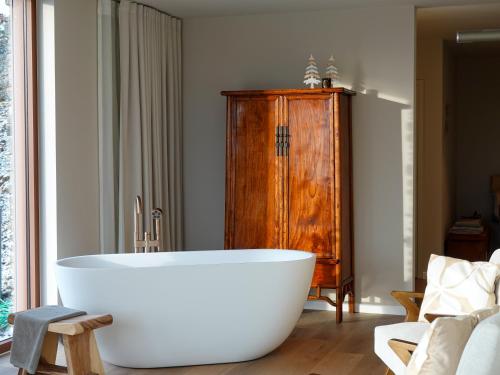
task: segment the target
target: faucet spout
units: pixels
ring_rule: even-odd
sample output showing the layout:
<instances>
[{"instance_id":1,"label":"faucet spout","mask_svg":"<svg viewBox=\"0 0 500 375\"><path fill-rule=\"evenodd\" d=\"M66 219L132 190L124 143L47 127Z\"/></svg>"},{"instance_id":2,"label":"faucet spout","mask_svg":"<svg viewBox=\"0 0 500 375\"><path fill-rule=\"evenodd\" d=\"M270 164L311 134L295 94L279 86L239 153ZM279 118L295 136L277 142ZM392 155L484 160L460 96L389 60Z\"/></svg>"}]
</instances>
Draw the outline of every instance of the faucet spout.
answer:
<instances>
[{"instance_id":1,"label":"faucet spout","mask_svg":"<svg viewBox=\"0 0 500 375\"><path fill-rule=\"evenodd\" d=\"M141 237L143 233L143 211L142 200L140 196L136 196L135 202L134 219L134 250L136 253L145 251L145 245L144 241Z\"/></svg>"}]
</instances>

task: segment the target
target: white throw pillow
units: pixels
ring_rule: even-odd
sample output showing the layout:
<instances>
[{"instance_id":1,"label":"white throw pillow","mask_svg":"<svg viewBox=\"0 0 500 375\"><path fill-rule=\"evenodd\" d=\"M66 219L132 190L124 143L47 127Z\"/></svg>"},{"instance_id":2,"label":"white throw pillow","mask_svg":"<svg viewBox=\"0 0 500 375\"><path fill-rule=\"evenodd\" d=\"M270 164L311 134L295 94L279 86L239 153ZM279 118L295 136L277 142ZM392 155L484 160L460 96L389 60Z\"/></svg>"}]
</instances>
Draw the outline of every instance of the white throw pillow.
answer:
<instances>
[{"instance_id":1,"label":"white throw pillow","mask_svg":"<svg viewBox=\"0 0 500 375\"><path fill-rule=\"evenodd\" d=\"M470 316L460 316L458 317L447 317L439 318L433 321L428 329L424 334L411 358L407 368L406 375L446 375L455 374L464 348L477 322L477 318Z\"/></svg>"},{"instance_id":2,"label":"white throw pillow","mask_svg":"<svg viewBox=\"0 0 500 375\"><path fill-rule=\"evenodd\" d=\"M497 279L495 284L496 298L496 304L500 306L500 249L497 249L492 255L489 261L489 262L497 265Z\"/></svg>"},{"instance_id":3,"label":"white throw pillow","mask_svg":"<svg viewBox=\"0 0 500 375\"><path fill-rule=\"evenodd\" d=\"M495 284L495 294L496 304L499 305L500 305L500 264L496 264L497 268L497 276Z\"/></svg>"},{"instance_id":4,"label":"white throw pillow","mask_svg":"<svg viewBox=\"0 0 500 375\"><path fill-rule=\"evenodd\" d=\"M500 305L500 276L498 276L495 285L496 294L495 296L496 300L496 304L499 305Z\"/></svg>"},{"instance_id":5,"label":"white throw pillow","mask_svg":"<svg viewBox=\"0 0 500 375\"><path fill-rule=\"evenodd\" d=\"M419 316L419 321L427 321L424 314L459 315L469 314L475 310L491 307L495 304L495 282L498 270L498 266L492 263L486 262L473 262L442 256L432 254L429 261L427 272L427 285Z\"/></svg>"}]
</instances>

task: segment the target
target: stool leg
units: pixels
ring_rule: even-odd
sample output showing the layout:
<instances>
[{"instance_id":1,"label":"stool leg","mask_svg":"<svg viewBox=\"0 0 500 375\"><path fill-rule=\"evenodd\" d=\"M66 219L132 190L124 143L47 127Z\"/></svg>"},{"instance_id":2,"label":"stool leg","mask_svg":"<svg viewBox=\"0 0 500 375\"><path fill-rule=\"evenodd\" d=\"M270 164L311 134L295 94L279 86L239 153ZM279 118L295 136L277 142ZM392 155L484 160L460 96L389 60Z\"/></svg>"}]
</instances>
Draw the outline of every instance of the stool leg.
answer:
<instances>
[{"instance_id":1,"label":"stool leg","mask_svg":"<svg viewBox=\"0 0 500 375\"><path fill-rule=\"evenodd\" d=\"M63 335L63 339L69 375L87 375L90 373L104 375L104 369L98 350L93 331L88 330L77 336Z\"/></svg>"},{"instance_id":2,"label":"stool leg","mask_svg":"<svg viewBox=\"0 0 500 375\"><path fill-rule=\"evenodd\" d=\"M40 357L39 363L37 371L43 368L45 368L49 365L55 365L57 353L58 341L58 335L51 332L47 332L45 336ZM21 368L18 372L18 375L29 375L26 370ZM52 367L55 368L55 366Z\"/></svg>"},{"instance_id":3,"label":"stool leg","mask_svg":"<svg viewBox=\"0 0 500 375\"><path fill-rule=\"evenodd\" d=\"M89 339L90 351L91 370L95 373L100 375L104 375L105 373L103 364L100 355L95 337L94 332L90 331Z\"/></svg>"},{"instance_id":4,"label":"stool leg","mask_svg":"<svg viewBox=\"0 0 500 375\"><path fill-rule=\"evenodd\" d=\"M40 360L46 363L51 364L55 364L56 360L58 344L58 334L51 332L47 332L44 341L41 354Z\"/></svg>"}]
</instances>

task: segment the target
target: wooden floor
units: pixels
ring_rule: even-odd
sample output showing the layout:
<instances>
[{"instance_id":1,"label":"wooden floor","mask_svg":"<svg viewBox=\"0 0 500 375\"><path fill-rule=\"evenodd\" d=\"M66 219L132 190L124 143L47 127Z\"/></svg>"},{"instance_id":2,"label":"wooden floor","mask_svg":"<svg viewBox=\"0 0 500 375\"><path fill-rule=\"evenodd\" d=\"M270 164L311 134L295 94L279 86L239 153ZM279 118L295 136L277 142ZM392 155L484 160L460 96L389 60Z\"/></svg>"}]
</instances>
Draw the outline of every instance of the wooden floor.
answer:
<instances>
[{"instance_id":1,"label":"wooden floor","mask_svg":"<svg viewBox=\"0 0 500 375\"><path fill-rule=\"evenodd\" d=\"M378 374L385 374L385 367L373 352L373 330L376 325L390 324L402 321L404 317L398 316L387 316L368 314L345 314L344 322L338 326L335 322L335 313L324 311L305 311L292 334L278 349L264 357L253 361L231 364L155 369L134 369L122 368L106 364L106 372L110 375L238 375L311 375ZM8 354L0 357L0 375L14 375L18 372L9 363ZM61 350L58 358L63 365L63 354ZM137 348L137 350L147 350L147 348Z\"/></svg>"}]
</instances>

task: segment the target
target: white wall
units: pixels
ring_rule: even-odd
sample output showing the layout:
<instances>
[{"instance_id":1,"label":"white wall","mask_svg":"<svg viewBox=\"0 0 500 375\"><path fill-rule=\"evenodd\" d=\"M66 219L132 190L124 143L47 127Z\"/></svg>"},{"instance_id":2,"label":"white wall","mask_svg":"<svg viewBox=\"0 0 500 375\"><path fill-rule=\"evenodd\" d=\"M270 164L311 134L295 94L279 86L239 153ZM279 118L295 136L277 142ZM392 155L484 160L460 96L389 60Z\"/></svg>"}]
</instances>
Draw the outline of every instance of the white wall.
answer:
<instances>
[{"instance_id":1,"label":"white wall","mask_svg":"<svg viewBox=\"0 0 500 375\"><path fill-rule=\"evenodd\" d=\"M341 71L343 84L363 92L356 96L353 103L355 239L356 249L355 262L357 299L363 301L363 311L400 311L388 293L395 289L411 289L413 285L413 138L414 60L415 36L413 7L379 7L374 8L300 13L211 18L185 19L183 28L184 108L184 154L185 232L186 246L190 249L219 249L223 247L224 217L225 100L218 92L224 90L302 87L302 79L308 56L311 52L319 61L322 71L330 54L334 53Z\"/></svg>"},{"instance_id":2,"label":"white wall","mask_svg":"<svg viewBox=\"0 0 500 375\"><path fill-rule=\"evenodd\" d=\"M97 0L55 0L55 28L56 138L58 205L58 258L99 252L99 248L98 143L97 112Z\"/></svg>"},{"instance_id":3,"label":"white wall","mask_svg":"<svg viewBox=\"0 0 500 375\"><path fill-rule=\"evenodd\" d=\"M45 52L42 56L41 69L50 73L44 80L40 89L41 95L45 95L41 103L42 122L42 171L52 170L52 174L45 174L42 186L43 199L47 199L41 213L42 249L42 267L43 303L53 303L58 301L53 280L53 259L95 253L99 250L98 142L97 111L97 0L44 0L39 11L41 15L47 17L41 22L43 32L52 33L51 37L45 34L41 42L54 48L49 52Z\"/></svg>"},{"instance_id":4,"label":"white wall","mask_svg":"<svg viewBox=\"0 0 500 375\"><path fill-rule=\"evenodd\" d=\"M492 250L500 245L500 230L498 222L491 222L493 211L493 198L490 186L490 176L500 174L499 142L500 138L500 107L498 101L498 94L500 90L500 56L490 56L470 55L468 56L459 56L456 61L456 119L457 131L455 161L456 181L456 217L470 215L475 211L480 212L486 221L490 223L493 237Z\"/></svg>"}]
</instances>

